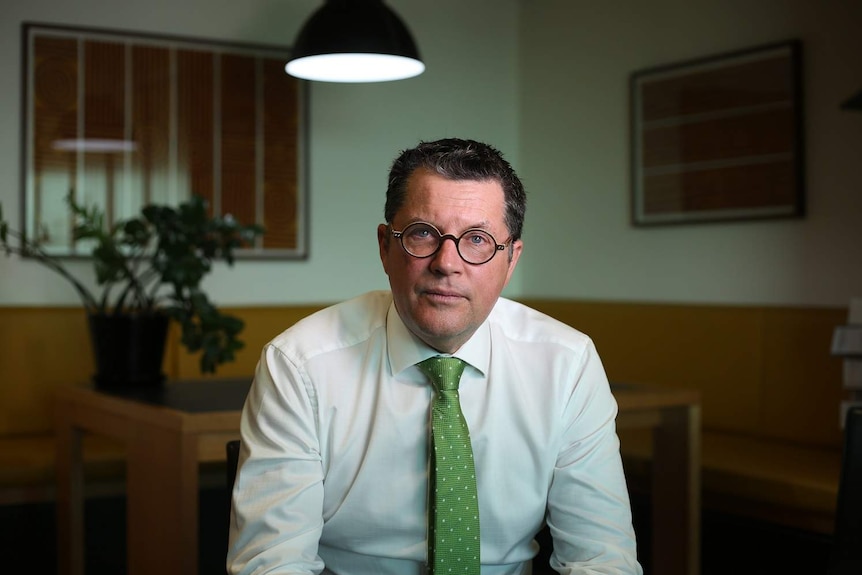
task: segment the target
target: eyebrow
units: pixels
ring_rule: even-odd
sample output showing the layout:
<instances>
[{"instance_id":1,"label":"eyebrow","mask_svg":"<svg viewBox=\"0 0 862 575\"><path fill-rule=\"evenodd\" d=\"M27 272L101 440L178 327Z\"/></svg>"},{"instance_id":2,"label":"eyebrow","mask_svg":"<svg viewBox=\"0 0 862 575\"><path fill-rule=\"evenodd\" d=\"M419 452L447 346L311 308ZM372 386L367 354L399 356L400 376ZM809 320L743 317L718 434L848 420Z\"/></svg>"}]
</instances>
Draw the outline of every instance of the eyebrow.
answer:
<instances>
[{"instance_id":1,"label":"eyebrow","mask_svg":"<svg viewBox=\"0 0 862 575\"><path fill-rule=\"evenodd\" d=\"M477 224L472 224L464 227L460 233L462 233L469 230L476 229L482 230L490 233L491 226L489 221L485 220ZM414 219L408 219L407 223L404 226L404 228L415 223L423 223L431 225L438 229L441 233L445 233L441 225L422 218L416 218Z\"/></svg>"}]
</instances>

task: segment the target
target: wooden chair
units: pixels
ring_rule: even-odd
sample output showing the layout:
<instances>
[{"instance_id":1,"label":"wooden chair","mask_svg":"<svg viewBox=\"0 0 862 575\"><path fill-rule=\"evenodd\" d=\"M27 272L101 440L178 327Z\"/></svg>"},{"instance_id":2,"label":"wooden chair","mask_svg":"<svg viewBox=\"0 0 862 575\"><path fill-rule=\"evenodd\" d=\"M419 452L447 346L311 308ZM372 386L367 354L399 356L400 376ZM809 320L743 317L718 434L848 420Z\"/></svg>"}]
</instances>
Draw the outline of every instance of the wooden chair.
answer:
<instances>
[{"instance_id":1,"label":"wooden chair","mask_svg":"<svg viewBox=\"0 0 862 575\"><path fill-rule=\"evenodd\" d=\"M227 464L226 468L227 478L226 476L228 492L232 493L237 471L240 446L240 440L235 440L227 441L226 448Z\"/></svg>"},{"instance_id":2,"label":"wooden chair","mask_svg":"<svg viewBox=\"0 0 862 575\"><path fill-rule=\"evenodd\" d=\"M237 471L240 446L240 440L231 440L226 443L226 455L227 459L226 470L226 485L227 489L226 508L226 522L229 526L232 501L232 493ZM225 539L224 556L226 558L229 543Z\"/></svg>"}]
</instances>

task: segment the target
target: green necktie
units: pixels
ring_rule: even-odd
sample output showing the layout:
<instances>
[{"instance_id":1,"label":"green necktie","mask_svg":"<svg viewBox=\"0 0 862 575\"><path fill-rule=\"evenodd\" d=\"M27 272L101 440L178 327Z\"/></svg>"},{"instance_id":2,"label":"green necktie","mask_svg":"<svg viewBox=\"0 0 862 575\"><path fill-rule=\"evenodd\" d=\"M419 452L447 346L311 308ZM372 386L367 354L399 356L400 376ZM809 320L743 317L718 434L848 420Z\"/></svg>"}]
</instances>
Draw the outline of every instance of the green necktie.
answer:
<instances>
[{"instance_id":1,"label":"green necktie","mask_svg":"<svg viewBox=\"0 0 862 575\"><path fill-rule=\"evenodd\" d=\"M436 575L462 574L475 575L480 574L480 543L478 503L474 463L468 427L461 411L458 390L460 378L466 364L458 358L437 356L416 364L430 379L436 392L431 408L431 431L432 445L429 481L429 519L428 554L429 573Z\"/></svg>"}]
</instances>

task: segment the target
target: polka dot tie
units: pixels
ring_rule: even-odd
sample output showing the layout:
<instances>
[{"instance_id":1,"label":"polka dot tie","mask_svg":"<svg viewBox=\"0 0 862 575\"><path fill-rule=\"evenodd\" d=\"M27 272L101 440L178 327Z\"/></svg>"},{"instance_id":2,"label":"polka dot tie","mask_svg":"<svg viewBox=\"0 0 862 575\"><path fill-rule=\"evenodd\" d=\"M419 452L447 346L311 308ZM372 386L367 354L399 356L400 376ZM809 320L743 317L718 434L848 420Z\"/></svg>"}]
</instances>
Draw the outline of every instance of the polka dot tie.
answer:
<instances>
[{"instance_id":1,"label":"polka dot tie","mask_svg":"<svg viewBox=\"0 0 862 575\"><path fill-rule=\"evenodd\" d=\"M480 540L478 504L475 471L469 431L460 407L458 387L465 363L458 358L437 356L416 364L430 379L436 392L431 408L431 427L432 449L429 479L429 505L428 564L429 574L436 575L463 574L476 575L480 574Z\"/></svg>"}]
</instances>

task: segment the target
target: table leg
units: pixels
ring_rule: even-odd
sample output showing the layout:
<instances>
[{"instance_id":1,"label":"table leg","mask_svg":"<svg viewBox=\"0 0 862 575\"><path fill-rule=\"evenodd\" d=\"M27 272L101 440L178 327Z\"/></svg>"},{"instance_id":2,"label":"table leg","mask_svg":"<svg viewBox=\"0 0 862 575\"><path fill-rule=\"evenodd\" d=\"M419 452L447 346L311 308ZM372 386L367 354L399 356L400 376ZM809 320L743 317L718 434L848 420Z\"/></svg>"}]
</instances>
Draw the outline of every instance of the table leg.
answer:
<instances>
[{"instance_id":1,"label":"table leg","mask_svg":"<svg viewBox=\"0 0 862 575\"><path fill-rule=\"evenodd\" d=\"M198 570L198 477L197 442L195 437L174 429L142 426L132 431L128 444L127 482L128 566L130 575L196 575Z\"/></svg>"},{"instance_id":2,"label":"table leg","mask_svg":"<svg viewBox=\"0 0 862 575\"><path fill-rule=\"evenodd\" d=\"M56 449L55 458L57 542L58 560L58 574L63 575L84 575L84 511L82 441L83 432L75 426L70 415L59 405L55 412Z\"/></svg>"},{"instance_id":3,"label":"table leg","mask_svg":"<svg viewBox=\"0 0 862 575\"><path fill-rule=\"evenodd\" d=\"M663 410L660 424L654 432L652 494L653 545L652 550L653 572L662 575L699 575L700 568L700 406L685 406Z\"/></svg>"}]
</instances>

